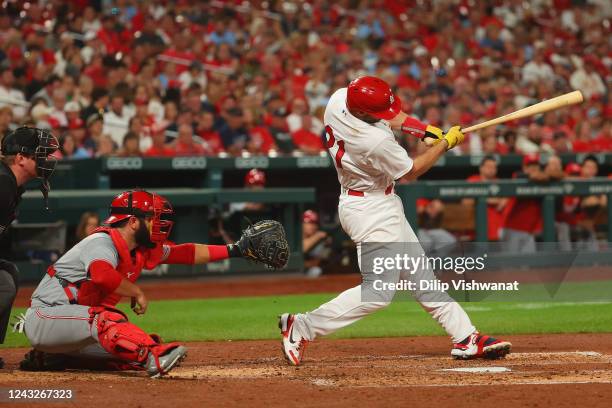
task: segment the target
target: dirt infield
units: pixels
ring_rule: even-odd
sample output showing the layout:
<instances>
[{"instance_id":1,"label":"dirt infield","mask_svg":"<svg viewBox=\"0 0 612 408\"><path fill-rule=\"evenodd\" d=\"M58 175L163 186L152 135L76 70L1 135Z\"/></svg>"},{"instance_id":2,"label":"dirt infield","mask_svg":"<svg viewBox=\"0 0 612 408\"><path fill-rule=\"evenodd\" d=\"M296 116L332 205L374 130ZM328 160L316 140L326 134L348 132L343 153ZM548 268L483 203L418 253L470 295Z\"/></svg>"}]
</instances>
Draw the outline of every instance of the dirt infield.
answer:
<instances>
[{"instance_id":1,"label":"dirt infield","mask_svg":"<svg viewBox=\"0 0 612 408\"><path fill-rule=\"evenodd\" d=\"M582 334L576 335L514 336L509 339L516 345L515 352L502 361L454 361L448 357L449 348L448 339L441 337L398 338L318 341L309 346L303 366L297 368L287 366L280 353L278 341L190 343L188 359L168 377L160 380L151 380L138 372L113 372L95 373L79 371L52 373L32 373L13 371L25 349L2 350L9 369L0 371L0 386L12 388L71 388L75 394L74 405L90 407L131 406L161 407L238 406L346 406L358 404L365 406L428 406L433 402L438 406L462 407L493 404L496 408L522 406L556 407L573 406L608 407L612 398L612 334L598 335ZM46 405L38 402L30 405L39 407Z\"/></svg>"}]
</instances>

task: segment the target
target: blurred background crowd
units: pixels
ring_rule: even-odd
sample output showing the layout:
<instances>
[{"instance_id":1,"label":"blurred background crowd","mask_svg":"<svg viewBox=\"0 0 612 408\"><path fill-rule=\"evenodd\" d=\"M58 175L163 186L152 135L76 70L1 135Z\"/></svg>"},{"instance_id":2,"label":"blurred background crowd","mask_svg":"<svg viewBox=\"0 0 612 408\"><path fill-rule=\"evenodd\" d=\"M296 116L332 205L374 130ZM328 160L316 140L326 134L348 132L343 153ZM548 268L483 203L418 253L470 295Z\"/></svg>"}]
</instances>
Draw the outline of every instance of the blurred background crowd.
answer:
<instances>
[{"instance_id":1,"label":"blurred background crowd","mask_svg":"<svg viewBox=\"0 0 612 408\"><path fill-rule=\"evenodd\" d=\"M397 1L391 0L227 1L97 0L3 1L0 16L0 137L19 123L51 128L61 141L61 158L70 159L110 156L215 156L317 154L323 152L322 115L329 95L361 74L377 75L391 83L403 102L403 109L426 122L446 128L457 124L466 126L578 88L587 99L583 105L472 134L456 154L554 153L612 151L610 87L612 62L611 29L612 3L608 0L503 0ZM403 140L412 154L424 147L414 139Z\"/></svg>"}]
</instances>

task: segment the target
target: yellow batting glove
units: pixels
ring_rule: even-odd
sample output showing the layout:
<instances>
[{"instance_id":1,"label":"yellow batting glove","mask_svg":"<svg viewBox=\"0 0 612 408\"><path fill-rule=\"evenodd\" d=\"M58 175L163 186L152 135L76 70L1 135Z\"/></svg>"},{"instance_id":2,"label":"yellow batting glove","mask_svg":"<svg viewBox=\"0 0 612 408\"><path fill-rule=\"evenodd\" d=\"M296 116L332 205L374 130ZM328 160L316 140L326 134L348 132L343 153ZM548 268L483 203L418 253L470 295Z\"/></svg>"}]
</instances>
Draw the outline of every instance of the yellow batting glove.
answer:
<instances>
[{"instance_id":1,"label":"yellow batting glove","mask_svg":"<svg viewBox=\"0 0 612 408\"><path fill-rule=\"evenodd\" d=\"M447 141L448 145L447 150L449 150L453 148L457 145L462 143L464 139L464 136L461 130L460 126L453 126L445 133L443 139Z\"/></svg>"},{"instance_id":2,"label":"yellow batting glove","mask_svg":"<svg viewBox=\"0 0 612 408\"><path fill-rule=\"evenodd\" d=\"M442 129L439 128L431 125L427 125L425 132L425 135L424 135L422 140L429 146L439 143L439 141L443 139L444 135Z\"/></svg>"}]
</instances>

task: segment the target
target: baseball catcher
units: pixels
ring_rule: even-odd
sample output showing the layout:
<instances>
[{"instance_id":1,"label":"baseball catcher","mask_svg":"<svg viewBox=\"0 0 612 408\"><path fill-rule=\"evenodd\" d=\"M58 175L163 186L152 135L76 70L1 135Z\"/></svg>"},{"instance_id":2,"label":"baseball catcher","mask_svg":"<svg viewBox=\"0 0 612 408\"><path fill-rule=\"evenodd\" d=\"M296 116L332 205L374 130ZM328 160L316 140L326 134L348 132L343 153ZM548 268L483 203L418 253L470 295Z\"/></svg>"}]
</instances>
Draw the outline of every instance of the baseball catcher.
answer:
<instances>
[{"instance_id":1,"label":"baseball catcher","mask_svg":"<svg viewBox=\"0 0 612 408\"><path fill-rule=\"evenodd\" d=\"M193 243L175 245L166 241L174 223L168 218L174 213L171 204L162 196L142 190L123 192L112 201L105 225L76 245L51 266L33 294L30 307L20 323L33 348L21 363L21 368L27 370L56 370L74 366L75 361L90 362L94 359L106 361L114 368L146 370L149 376L156 378L168 373L186 357L187 349L178 343L164 343L159 336L148 334L128 320L127 315L115 307L123 296L133 298L133 309L136 314L146 313L148 303L145 294L135 283L144 268L151 269L160 264L202 264L234 257L241 257L262 263L272 268L284 268L287 263L289 250L282 225L275 221L262 221L246 229L238 242L228 245L208 245Z\"/></svg>"}]
</instances>

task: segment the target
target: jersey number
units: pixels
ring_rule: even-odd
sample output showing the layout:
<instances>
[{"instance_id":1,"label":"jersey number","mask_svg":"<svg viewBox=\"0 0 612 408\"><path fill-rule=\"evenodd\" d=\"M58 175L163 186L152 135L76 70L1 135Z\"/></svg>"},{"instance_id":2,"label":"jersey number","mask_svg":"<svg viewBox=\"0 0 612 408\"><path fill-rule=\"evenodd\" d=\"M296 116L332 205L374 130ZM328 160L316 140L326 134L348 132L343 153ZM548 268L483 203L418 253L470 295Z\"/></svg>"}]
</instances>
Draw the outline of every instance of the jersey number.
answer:
<instances>
[{"instance_id":1,"label":"jersey number","mask_svg":"<svg viewBox=\"0 0 612 408\"><path fill-rule=\"evenodd\" d=\"M344 146L345 142L341 140L338 140L337 143L338 148L334 157L335 157L336 167L340 169L342 168L342 164L341 160L345 153ZM332 128L329 125L324 127L328 136L328 140L327 141L326 146L332 155L331 149L333 148L336 143L336 140L334 136Z\"/></svg>"}]
</instances>

